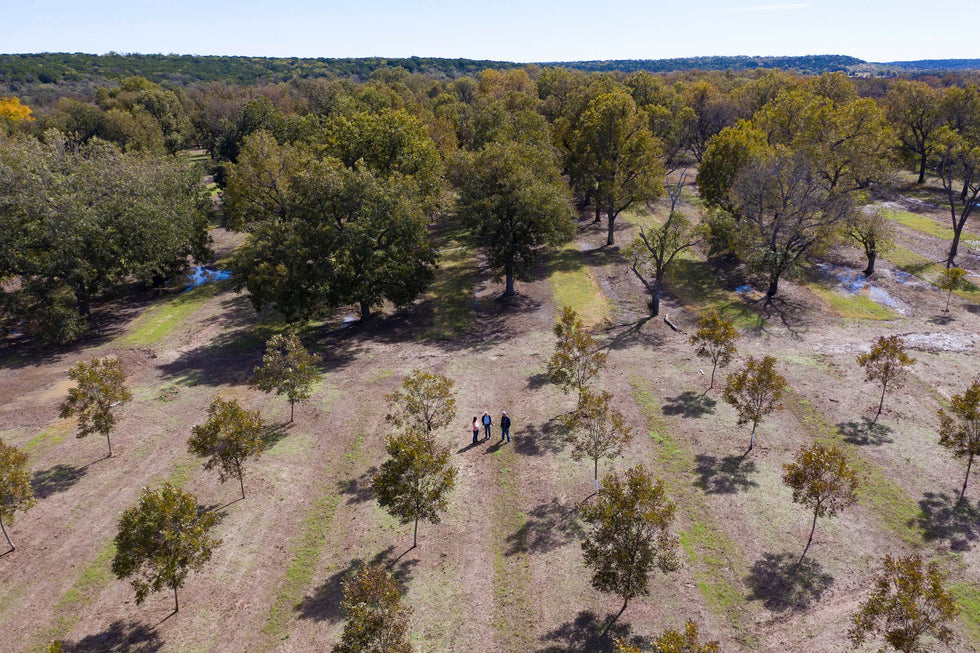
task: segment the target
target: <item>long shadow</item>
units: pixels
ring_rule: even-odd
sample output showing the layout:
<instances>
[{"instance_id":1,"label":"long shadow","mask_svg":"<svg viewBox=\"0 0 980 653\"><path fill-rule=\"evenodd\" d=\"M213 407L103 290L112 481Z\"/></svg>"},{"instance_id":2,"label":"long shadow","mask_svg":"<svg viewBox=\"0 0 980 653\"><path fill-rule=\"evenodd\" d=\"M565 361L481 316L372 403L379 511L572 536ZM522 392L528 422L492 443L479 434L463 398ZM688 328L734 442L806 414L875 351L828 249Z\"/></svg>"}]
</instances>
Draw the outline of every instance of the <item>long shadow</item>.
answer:
<instances>
[{"instance_id":1,"label":"long shadow","mask_svg":"<svg viewBox=\"0 0 980 653\"><path fill-rule=\"evenodd\" d=\"M760 600L767 609L773 612L802 611L818 600L833 584L835 578L824 572L819 562L810 558L797 565L798 555L793 553L765 553L763 558L754 562L746 581L751 590L748 600Z\"/></svg>"},{"instance_id":2,"label":"long shadow","mask_svg":"<svg viewBox=\"0 0 980 653\"><path fill-rule=\"evenodd\" d=\"M615 623L601 636L600 635L607 622L613 615L602 618L592 611L580 611L574 620L567 622L547 633L539 639L547 645L539 649L536 653L613 653L616 649L615 638L634 644L639 645L644 643L641 637L630 637L631 625L621 619Z\"/></svg>"},{"instance_id":3,"label":"long shadow","mask_svg":"<svg viewBox=\"0 0 980 653\"><path fill-rule=\"evenodd\" d=\"M515 452L521 455L530 456L540 456L549 453L558 453L564 450L567 444L567 431L563 423L563 416L559 415L552 418L540 425L529 424L518 434L513 436Z\"/></svg>"},{"instance_id":4,"label":"long shadow","mask_svg":"<svg viewBox=\"0 0 980 653\"><path fill-rule=\"evenodd\" d=\"M278 424L270 424L265 427L260 437L266 449L270 448L286 437L292 424L288 422L283 422Z\"/></svg>"},{"instance_id":5,"label":"long shadow","mask_svg":"<svg viewBox=\"0 0 980 653\"><path fill-rule=\"evenodd\" d=\"M45 470L38 470L31 473L30 484L35 497L39 499L44 499L54 494L66 491L76 484L87 472L88 465L80 467L64 464L58 464Z\"/></svg>"},{"instance_id":6,"label":"long shadow","mask_svg":"<svg viewBox=\"0 0 980 653\"><path fill-rule=\"evenodd\" d=\"M943 326L950 324L955 318L951 312L950 314L943 314L931 317L926 321L929 323L938 325Z\"/></svg>"},{"instance_id":7,"label":"long shadow","mask_svg":"<svg viewBox=\"0 0 980 653\"><path fill-rule=\"evenodd\" d=\"M578 515L578 508L576 504L567 505L562 503L556 497L547 502L541 503L528 512L523 527L506 537L509 546L505 553L506 557L524 553L542 553L551 551L581 538L583 531Z\"/></svg>"},{"instance_id":8,"label":"long shadow","mask_svg":"<svg viewBox=\"0 0 980 653\"><path fill-rule=\"evenodd\" d=\"M372 466L358 477L337 482L337 489L340 494L348 496L347 504L352 504L365 503L374 499L374 492L372 486L372 481L374 476L378 471L377 467Z\"/></svg>"},{"instance_id":9,"label":"long shadow","mask_svg":"<svg viewBox=\"0 0 980 653\"><path fill-rule=\"evenodd\" d=\"M696 419L708 414L713 414L718 401L704 394L691 391L686 391L675 397L667 399L662 408L664 415L681 415L687 418L692 418Z\"/></svg>"},{"instance_id":10,"label":"long shadow","mask_svg":"<svg viewBox=\"0 0 980 653\"><path fill-rule=\"evenodd\" d=\"M662 332L645 332L642 327L653 318L647 316L641 318L634 322L626 324L620 324L606 330L612 331L626 327L613 335L603 347L610 350L621 350L631 348L635 346L642 346L652 348L659 348L667 342L667 338Z\"/></svg>"},{"instance_id":11,"label":"long shadow","mask_svg":"<svg viewBox=\"0 0 980 653\"><path fill-rule=\"evenodd\" d=\"M695 471L701 476L694 484L710 494L732 494L748 490L759 485L749 477L758 471L755 461L745 459L745 456L727 456L721 459L708 455L697 455Z\"/></svg>"},{"instance_id":12,"label":"long shadow","mask_svg":"<svg viewBox=\"0 0 980 653\"><path fill-rule=\"evenodd\" d=\"M75 642L65 642L62 649L63 653L154 653L162 649L164 642L156 631L144 625L131 622L115 621L100 633L87 636Z\"/></svg>"},{"instance_id":13,"label":"long shadow","mask_svg":"<svg viewBox=\"0 0 980 653\"><path fill-rule=\"evenodd\" d=\"M488 455L496 453L500 449L507 443L499 439L494 439L492 436L491 440L492 444L484 450L483 455Z\"/></svg>"},{"instance_id":14,"label":"long shadow","mask_svg":"<svg viewBox=\"0 0 980 653\"><path fill-rule=\"evenodd\" d=\"M549 383L548 374L541 372L528 376L527 385L527 390L537 390L545 386Z\"/></svg>"},{"instance_id":15,"label":"long shadow","mask_svg":"<svg viewBox=\"0 0 980 653\"><path fill-rule=\"evenodd\" d=\"M966 310L971 313L980 315L980 304L971 304L966 306Z\"/></svg>"},{"instance_id":16,"label":"long shadow","mask_svg":"<svg viewBox=\"0 0 980 653\"><path fill-rule=\"evenodd\" d=\"M922 529L925 541L945 541L952 551L969 551L972 547L972 542L980 538L980 503L971 504L968 500L958 501L958 496L941 493L927 492L919 502L922 514L913 521Z\"/></svg>"},{"instance_id":17,"label":"long shadow","mask_svg":"<svg viewBox=\"0 0 980 653\"><path fill-rule=\"evenodd\" d=\"M881 423L874 423L869 419L865 417L859 422L852 421L838 423L837 426L844 440L849 443L861 446L870 445L880 445L893 442L890 436L893 428Z\"/></svg>"},{"instance_id":18,"label":"long shadow","mask_svg":"<svg viewBox=\"0 0 980 653\"><path fill-rule=\"evenodd\" d=\"M343 582L354 572L367 564L376 565L385 565L398 583L404 587L410 580L413 567L418 564L418 559L402 560L404 556L410 549L395 557L393 556L394 546L389 546L366 562L360 558L351 560L347 566L333 574L310 595L306 596L295 608L300 618L321 622L338 623L344 618L340 605L343 595Z\"/></svg>"}]
</instances>

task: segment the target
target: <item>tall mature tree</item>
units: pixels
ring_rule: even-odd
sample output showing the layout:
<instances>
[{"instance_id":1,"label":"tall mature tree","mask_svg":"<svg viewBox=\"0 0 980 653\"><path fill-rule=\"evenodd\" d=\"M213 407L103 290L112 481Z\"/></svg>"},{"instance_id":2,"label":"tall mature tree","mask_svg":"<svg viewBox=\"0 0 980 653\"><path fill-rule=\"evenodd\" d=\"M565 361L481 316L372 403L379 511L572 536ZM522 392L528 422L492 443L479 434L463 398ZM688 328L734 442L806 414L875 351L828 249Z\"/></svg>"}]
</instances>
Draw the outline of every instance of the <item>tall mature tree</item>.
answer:
<instances>
[{"instance_id":1,"label":"tall mature tree","mask_svg":"<svg viewBox=\"0 0 980 653\"><path fill-rule=\"evenodd\" d=\"M575 311L566 305L562 307L562 315L553 330L557 338L555 349L547 364L548 381L561 387L565 394L574 389L581 394L591 381L605 365L606 353L599 351L598 344L586 329Z\"/></svg>"},{"instance_id":2,"label":"tall mature tree","mask_svg":"<svg viewBox=\"0 0 980 653\"><path fill-rule=\"evenodd\" d=\"M409 429L416 429L429 433L436 429L445 427L455 418L457 410L454 389L454 381L446 375L430 373L415 369L403 381L401 388L385 397L390 409L385 419L399 428L403 426Z\"/></svg>"},{"instance_id":3,"label":"tall mature tree","mask_svg":"<svg viewBox=\"0 0 980 653\"><path fill-rule=\"evenodd\" d=\"M895 388L900 388L909 367L917 361L908 355L901 337L897 335L891 336L880 336L868 353L862 354L857 357L858 364L865 369L867 383L874 381L881 383L882 389L880 401L873 423L876 423L883 409L883 401L889 385Z\"/></svg>"},{"instance_id":4,"label":"tall mature tree","mask_svg":"<svg viewBox=\"0 0 980 653\"><path fill-rule=\"evenodd\" d=\"M321 360L319 355L311 354L295 334L275 334L266 344L266 349L261 366L256 367L248 383L266 393L276 391L277 395L285 395L290 403L290 422L294 421L294 404L307 401L312 395L314 385L322 376L315 367Z\"/></svg>"},{"instance_id":5,"label":"tall mature tree","mask_svg":"<svg viewBox=\"0 0 980 653\"><path fill-rule=\"evenodd\" d=\"M108 448L108 457L112 456L110 434L118 420L112 408L132 400L132 394L125 385L126 375L118 358L105 358L94 358L89 361L80 361L69 369L68 377L77 383L76 387L69 389L68 397L60 408L60 417L65 418L77 415L79 429L77 437L81 439L96 432L106 437Z\"/></svg>"},{"instance_id":6,"label":"tall mature tree","mask_svg":"<svg viewBox=\"0 0 980 653\"><path fill-rule=\"evenodd\" d=\"M904 653L920 653L927 650L923 638L930 637L942 643L950 643L954 637L950 625L959 612L955 599L945 586L946 576L934 561L925 566L919 553L899 558L886 555L883 560L883 569L874 579L874 589L853 616L849 637L857 647L870 637L881 635L886 643L897 651Z\"/></svg>"},{"instance_id":7,"label":"tall mature tree","mask_svg":"<svg viewBox=\"0 0 980 653\"><path fill-rule=\"evenodd\" d=\"M804 446L797 453L792 463L784 464L783 483L793 490L793 501L811 509L813 513L812 527L805 547L798 563L802 562L812 542L818 517L831 517L857 501L856 490L858 486L857 476L841 449L837 446L827 447L820 444L815 444L809 447Z\"/></svg>"},{"instance_id":8,"label":"tall mature tree","mask_svg":"<svg viewBox=\"0 0 980 653\"><path fill-rule=\"evenodd\" d=\"M250 458L259 456L266 446L262 438L263 424L259 411L250 411L243 409L235 399L226 400L216 395L208 409L208 417L204 424L191 427L192 435L188 442L189 452L200 457L207 458L203 464L204 469L208 470L218 467L221 483L231 476L239 480L243 500L245 496L243 479L245 463Z\"/></svg>"},{"instance_id":9,"label":"tall mature tree","mask_svg":"<svg viewBox=\"0 0 980 653\"><path fill-rule=\"evenodd\" d=\"M0 527L11 551L15 548L6 530L4 522L8 525L13 525L15 513L19 511L26 512L34 505L35 500L27 468L27 455L16 448L8 445L0 439Z\"/></svg>"},{"instance_id":10,"label":"tall mature tree","mask_svg":"<svg viewBox=\"0 0 980 653\"><path fill-rule=\"evenodd\" d=\"M980 377L977 377L962 395L952 395L948 410L942 407L938 412L940 423L940 445L950 450L955 457L967 457L968 464L960 496L961 502L965 494L974 456L980 453Z\"/></svg>"},{"instance_id":11,"label":"tall mature tree","mask_svg":"<svg viewBox=\"0 0 980 653\"><path fill-rule=\"evenodd\" d=\"M601 213L606 213L608 224L607 245L614 245L615 218L623 211L638 203L655 200L663 193L664 168L659 145L649 130L647 118L637 107L631 96L622 90L601 94L591 101L581 117L575 137L577 158L585 170L583 177L594 190L597 222Z\"/></svg>"},{"instance_id":12,"label":"tall mature tree","mask_svg":"<svg viewBox=\"0 0 980 653\"><path fill-rule=\"evenodd\" d=\"M956 290L965 289L968 287L967 274L964 269L957 267L949 267L941 271L939 278L936 281L936 285L939 289L947 291L947 299L944 310L944 314L949 312L949 304L952 292Z\"/></svg>"},{"instance_id":13,"label":"tall mature tree","mask_svg":"<svg viewBox=\"0 0 980 653\"><path fill-rule=\"evenodd\" d=\"M598 463L601 458L614 458L619 456L623 448L632 438L634 434L622 414L611 406L613 395L605 391L595 392L585 388L579 393L577 408L567 421L566 427L570 433L569 439L572 444L572 459L579 460L586 457L593 460L596 491L599 492Z\"/></svg>"},{"instance_id":14,"label":"tall mature tree","mask_svg":"<svg viewBox=\"0 0 980 653\"><path fill-rule=\"evenodd\" d=\"M874 273L877 256L889 250L893 245L894 234L895 230L893 221L887 218L881 210L867 208L853 211L845 223L844 234L861 245L865 253L868 262L863 274L869 278Z\"/></svg>"},{"instance_id":15,"label":"tall mature tree","mask_svg":"<svg viewBox=\"0 0 980 653\"><path fill-rule=\"evenodd\" d=\"M695 119L690 127L689 143L691 151L699 163L703 161L705 153L711 138L733 122L735 118L735 109L729 97L707 80L699 80L689 85L685 90L685 98L687 106L692 110Z\"/></svg>"},{"instance_id":16,"label":"tall mature tree","mask_svg":"<svg viewBox=\"0 0 980 653\"><path fill-rule=\"evenodd\" d=\"M341 605L347 617L340 642L332 648L333 653L411 653L415 650L408 637L408 629L412 609L402 604L402 591L389 571L379 565L369 565L359 569L344 581Z\"/></svg>"},{"instance_id":17,"label":"tall mature tree","mask_svg":"<svg viewBox=\"0 0 980 653\"><path fill-rule=\"evenodd\" d=\"M515 295L514 280L527 280L537 262L542 246L560 244L570 239L574 231L567 188L556 167L552 153L547 149L514 142L497 142L488 144L465 163L458 179L459 190L456 211L469 231L472 244L483 251L494 274L505 279L505 296Z\"/></svg>"},{"instance_id":18,"label":"tall mature tree","mask_svg":"<svg viewBox=\"0 0 980 653\"><path fill-rule=\"evenodd\" d=\"M750 356L741 370L730 374L726 377L726 386L723 396L726 402L733 406L738 412L738 425L753 423L748 451L753 450L755 429L765 416L782 407L779 403L787 383L785 378L775 371L776 358L767 355L760 360Z\"/></svg>"},{"instance_id":19,"label":"tall mature tree","mask_svg":"<svg viewBox=\"0 0 980 653\"><path fill-rule=\"evenodd\" d=\"M639 235L624 253L629 268L640 281L651 295L650 308L651 316L655 317L659 314L660 296L665 276L680 253L700 243L700 235L680 212L672 210L666 221L648 236L642 226Z\"/></svg>"},{"instance_id":20,"label":"tall mature tree","mask_svg":"<svg viewBox=\"0 0 980 653\"><path fill-rule=\"evenodd\" d=\"M623 598L622 608L605 627L608 628L625 610L632 598L649 594L649 574L657 566L664 574L677 568L676 552L679 542L668 531L674 517L675 507L668 497L662 481L654 482L641 464L627 470L622 477L614 473L603 478L596 500L581 507L581 515L590 528L582 543L585 562L592 570L591 584L599 591L616 593Z\"/></svg>"},{"instance_id":21,"label":"tall mature tree","mask_svg":"<svg viewBox=\"0 0 980 653\"><path fill-rule=\"evenodd\" d=\"M960 132L945 126L936 132L936 168L946 194L950 212L951 225L954 233L947 259L947 267L953 267L959 244L966 223L980 202L980 127L975 126L971 129Z\"/></svg>"},{"instance_id":22,"label":"tall mature tree","mask_svg":"<svg viewBox=\"0 0 980 653\"><path fill-rule=\"evenodd\" d=\"M667 629L654 640L653 647L653 653L720 653L720 644L716 641L708 641L702 642L699 637L699 629L696 622L688 620L683 632L672 629ZM616 646L616 653L643 653L639 647L617 638L615 642Z\"/></svg>"},{"instance_id":23,"label":"tall mature tree","mask_svg":"<svg viewBox=\"0 0 980 653\"><path fill-rule=\"evenodd\" d=\"M715 372L718 367L726 367L733 359L737 352L736 342L739 336L738 332L730 321L724 320L716 310L711 309L699 315L696 332L690 337L690 344L696 348L695 352L698 357L710 359L713 363L708 390L713 388Z\"/></svg>"},{"instance_id":24,"label":"tall mature tree","mask_svg":"<svg viewBox=\"0 0 980 653\"><path fill-rule=\"evenodd\" d=\"M193 495L168 483L156 490L143 488L137 504L123 511L118 523L118 532L115 538L116 551L111 566L112 571L119 579L133 577L131 583L136 593L137 604L141 604L150 593L169 588L174 591L175 613L179 610L178 590L184 583L189 572L203 567L221 541L211 535L219 519L215 513L202 511Z\"/></svg>"},{"instance_id":25,"label":"tall mature tree","mask_svg":"<svg viewBox=\"0 0 980 653\"><path fill-rule=\"evenodd\" d=\"M924 183L926 167L934 144L934 132L941 126L940 97L938 92L926 84L918 81L899 80L890 86L884 101L889 118L894 124L903 148L908 156L916 161L918 172L918 184Z\"/></svg>"},{"instance_id":26,"label":"tall mature tree","mask_svg":"<svg viewBox=\"0 0 980 653\"><path fill-rule=\"evenodd\" d=\"M229 216L233 225L249 230L249 237L236 256L233 267L238 288L247 288L256 310L270 304L292 322L309 318L346 304L359 304L362 318L369 318L374 307L387 300L400 307L411 303L431 282L435 255L428 233L428 225L415 181L396 171L384 176L366 166L346 167L339 159L317 157L309 145L279 145L269 133L260 132L247 137L239 161L231 167L227 191Z\"/></svg>"},{"instance_id":27,"label":"tall mature tree","mask_svg":"<svg viewBox=\"0 0 980 653\"><path fill-rule=\"evenodd\" d=\"M404 524L414 522L413 548L417 546L417 532L419 520L424 520L434 524L440 521L442 512L448 507L448 495L455 485L457 470L450 463L450 451L446 448L440 448L429 434L418 430L411 431L388 438L386 447L389 457L372 480L372 486L379 504Z\"/></svg>"}]
</instances>

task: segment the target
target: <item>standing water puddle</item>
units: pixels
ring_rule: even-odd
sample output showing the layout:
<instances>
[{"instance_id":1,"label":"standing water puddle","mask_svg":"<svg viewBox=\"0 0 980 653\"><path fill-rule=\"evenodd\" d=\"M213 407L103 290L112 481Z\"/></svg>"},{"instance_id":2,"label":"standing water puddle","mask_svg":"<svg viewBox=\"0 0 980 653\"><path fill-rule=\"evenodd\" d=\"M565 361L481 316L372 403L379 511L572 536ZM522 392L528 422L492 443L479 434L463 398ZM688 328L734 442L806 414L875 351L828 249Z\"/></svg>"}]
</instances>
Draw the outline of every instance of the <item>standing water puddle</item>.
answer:
<instances>
[{"instance_id":1,"label":"standing water puddle","mask_svg":"<svg viewBox=\"0 0 980 653\"><path fill-rule=\"evenodd\" d=\"M232 276L230 271L212 269L205 266L195 266L187 276L187 285L185 292L205 284L229 279Z\"/></svg>"},{"instance_id":2,"label":"standing water puddle","mask_svg":"<svg viewBox=\"0 0 980 653\"><path fill-rule=\"evenodd\" d=\"M863 273L850 268L828 263L821 263L816 266L822 275L835 283L834 290L842 294L852 295L861 294L866 296L873 301L878 304L905 314L908 308L904 303L890 295L886 290L870 283ZM907 283L901 279L896 280Z\"/></svg>"}]
</instances>

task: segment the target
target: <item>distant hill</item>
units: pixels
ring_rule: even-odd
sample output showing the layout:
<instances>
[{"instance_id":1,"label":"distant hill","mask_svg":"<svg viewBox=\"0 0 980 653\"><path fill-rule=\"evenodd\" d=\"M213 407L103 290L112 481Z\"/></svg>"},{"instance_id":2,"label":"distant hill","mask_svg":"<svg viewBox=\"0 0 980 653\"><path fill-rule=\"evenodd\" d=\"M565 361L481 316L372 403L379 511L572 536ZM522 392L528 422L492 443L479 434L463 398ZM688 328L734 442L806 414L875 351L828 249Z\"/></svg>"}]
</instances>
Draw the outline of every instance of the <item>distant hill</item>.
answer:
<instances>
[{"instance_id":1,"label":"distant hill","mask_svg":"<svg viewBox=\"0 0 980 653\"><path fill-rule=\"evenodd\" d=\"M49 95L65 89L84 89L116 81L128 76L139 75L155 81L183 85L213 81L246 84L287 81L294 78L313 77L329 74L365 80L378 68L401 67L412 73L420 73L439 78L452 78L476 73L486 68L505 69L528 65L501 61L420 57L396 58L288 58L109 53L105 55L74 53L43 53L39 54L0 54L0 92L46 91ZM813 74L835 71L874 75L959 70L980 70L980 59L925 60L884 63L874 63L843 55L813 55L786 57L740 56L715 56L649 60L617 60L538 63L542 66L557 66L587 71L609 71L632 72L643 70L658 73L694 70L724 70L781 69Z\"/></svg>"}]
</instances>

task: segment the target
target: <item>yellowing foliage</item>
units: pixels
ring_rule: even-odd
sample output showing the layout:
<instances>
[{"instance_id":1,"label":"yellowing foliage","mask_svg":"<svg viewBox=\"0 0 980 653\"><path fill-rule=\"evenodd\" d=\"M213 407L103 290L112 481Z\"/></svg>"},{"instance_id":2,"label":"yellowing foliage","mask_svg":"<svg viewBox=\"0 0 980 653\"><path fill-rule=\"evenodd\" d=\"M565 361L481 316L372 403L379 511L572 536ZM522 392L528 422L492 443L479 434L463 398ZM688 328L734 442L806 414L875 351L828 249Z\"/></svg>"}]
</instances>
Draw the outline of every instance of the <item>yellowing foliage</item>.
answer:
<instances>
[{"instance_id":1,"label":"yellowing foliage","mask_svg":"<svg viewBox=\"0 0 980 653\"><path fill-rule=\"evenodd\" d=\"M15 123L22 121L30 122L34 120L30 107L23 105L17 97L0 97L0 119L6 120Z\"/></svg>"}]
</instances>

